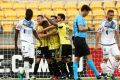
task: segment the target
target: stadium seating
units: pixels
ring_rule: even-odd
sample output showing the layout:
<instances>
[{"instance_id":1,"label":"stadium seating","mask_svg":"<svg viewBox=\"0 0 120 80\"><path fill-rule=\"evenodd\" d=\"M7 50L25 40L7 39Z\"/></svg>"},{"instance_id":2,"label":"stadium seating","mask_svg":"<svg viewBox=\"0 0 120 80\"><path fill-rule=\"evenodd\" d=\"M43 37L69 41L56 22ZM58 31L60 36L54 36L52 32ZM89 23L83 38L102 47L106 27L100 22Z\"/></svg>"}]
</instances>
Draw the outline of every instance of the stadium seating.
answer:
<instances>
[{"instance_id":1,"label":"stadium seating","mask_svg":"<svg viewBox=\"0 0 120 80\"><path fill-rule=\"evenodd\" d=\"M2 21L1 23L3 27L3 31L6 32L12 32L14 26L13 25L13 21Z\"/></svg>"},{"instance_id":2,"label":"stadium seating","mask_svg":"<svg viewBox=\"0 0 120 80\"><path fill-rule=\"evenodd\" d=\"M28 8L33 9L34 9L38 10L39 6L39 2L28 2L26 5L27 10Z\"/></svg>"},{"instance_id":3,"label":"stadium seating","mask_svg":"<svg viewBox=\"0 0 120 80\"><path fill-rule=\"evenodd\" d=\"M66 15L67 15L67 14L65 10L55 10L54 13L56 16L58 13L62 13Z\"/></svg>"},{"instance_id":4,"label":"stadium seating","mask_svg":"<svg viewBox=\"0 0 120 80\"><path fill-rule=\"evenodd\" d=\"M88 20L86 21L87 25L88 26L92 27L93 25L91 20Z\"/></svg>"},{"instance_id":5,"label":"stadium seating","mask_svg":"<svg viewBox=\"0 0 120 80\"><path fill-rule=\"evenodd\" d=\"M26 3L24 2L14 2L13 7L14 10L25 10L26 8Z\"/></svg>"},{"instance_id":6,"label":"stadium seating","mask_svg":"<svg viewBox=\"0 0 120 80\"><path fill-rule=\"evenodd\" d=\"M17 18L16 12L12 10L6 10L5 12L4 10L5 19L8 20L16 20Z\"/></svg>"},{"instance_id":7,"label":"stadium seating","mask_svg":"<svg viewBox=\"0 0 120 80\"><path fill-rule=\"evenodd\" d=\"M115 9L115 2L113 1L107 1L109 2L104 2L103 6L104 10L111 9Z\"/></svg>"},{"instance_id":8,"label":"stadium seating","mask_svg":"<svg viewBox=\"0 0 120 80\"><path fill-rule=\"evenodd\" d=\"M42 11L42 14L44 14L48 16L49 17L52 15L54 15L54 12L50 10L49 10Z\"/></svg>"},{"instance_id":9,"label":"stadium seating","mask_svg":"<svg viewBox=\"0 0 120 80\"><path fill-rule=\"evenodd\" d=\"M52 3L48 2L49 3L46 2L42 2L44 3L40 3L39 6L40 10L44 11L45 10L51 10L52 8Z\"/></svg>"},{"instance_id":10,"label":"stadium seating","mask_svg":"<svg viewBox=\"0 0 120 80\"><path fill-rule=\"evenodd\" d=\"M75 2L73 3L74 2L69 3L71 2L68 3L68 1L65 5L65 9L68 11L69 10L73 11L71 10L76 10L77 8L77 6Z\"/></svg>"},{"instance_id":11,"label":"stadium seating","mask_svg":"<svg viewBox=\"0 0 120 80\"><path fill-rule=\"evenodd\" d=\"M98 20L100 21L93 21L93 26L94 24L95 31L97 31L99 27L99 25L102 20Z\"/></svg>"},{"instance_id":12,"label":"stadium seating","mask_svg":"<svg viewBox=\"0 0 120 80\"><path fill-rule=\"evenodd\" d=\"M0 11L0 20L3 20L5 18L4 13L3 11Z\"/></svg>"},{"instance_id":13,"label":"stadium seating","mask_svg":"<svg viewBox=\"0 0 120 80\"><path fill-rule=\"evenodd\" d=\"M94 20L100 20L104 18L105 17L105 13L102 9L100 10L93 10L93 14Z\"/></svg>"},{"instance_id":14,"label":"stadium seating","mask_svg":"<svg viewBox=\"0 0 120 80\"><path fill-rule=\"evenodd\" d=\"M67 12L68 20L72 21L79 12L76 10L68 10Z\"/></svg>"},{"instance_id":15,"label":"stadium seating","mask_svg":"<svg viewBox=\"0 0 120 80\"><path fill-rule=\"evenodd\" d=\"M101 9L102 9L102 1L93 1L90 5L91 9L93 10L98 9L96 10Z\"/></svg>"},{"instance_id":16,"label":"stadium seating","mask_svg":"<svg viewBox=\"0 0 120 80\"><path fill-rule=\"evenodd\" d=\"M4 2L0 4L1 11L2 10L9 10L13 9L13 3L11 2L12 3L8 2Z\"/></svg>"},{"instance_id":17,"label":"stadium seating","mask_svg":"<svg viewBox=\"0 0 120 80\"><path fill-rule=\"evenodd\" d=\"M52 3L52 9L55 10L64 10L65 9L64 6L65 4L62 2L54 2L56 3ZM59 5L59 6L58 7L58 5Z\"/></svg>"},{"instance_id":18,"label":"stadium seating","mask_svg":"<svg viewBox=\"0 0 120 80\"><path fill-rule=\"evenodd\" d=\"M117 2L116 7L116 8L119 12L120 8L120 2Z\"/></svg>"},{"instance_id":19,"label":"stadium seating","mask_svg":"<svg viewBox=\"0 0 120 80\"><path fill-rule=\"evenodd\" d=\"M90 13L84 18L87 20L92 20L93 18L92 11L88 12Z\"/></svg>"},{"instance_id":20,"label":"stadium seating","mask_svg":"<svg viewBox=\"0 0 120 80\"><path fill-rule=\"evenodd\" d=\"M16 10L17 18L19 19L23 19L25 16L25 10Z\"/></svg>"}]
</instances>

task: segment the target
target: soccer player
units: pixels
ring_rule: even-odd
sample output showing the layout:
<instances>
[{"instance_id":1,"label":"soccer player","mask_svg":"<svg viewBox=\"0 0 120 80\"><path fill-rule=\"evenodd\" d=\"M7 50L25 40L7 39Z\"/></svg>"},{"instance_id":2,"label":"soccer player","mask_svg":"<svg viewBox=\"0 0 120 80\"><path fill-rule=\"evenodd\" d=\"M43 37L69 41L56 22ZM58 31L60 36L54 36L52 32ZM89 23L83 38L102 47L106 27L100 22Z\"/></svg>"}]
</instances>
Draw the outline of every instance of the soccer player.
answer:
<instances>
[{"instance_id":1,"label":"soccer player","mask_svg":"<svg viewBox=\"0 0 120 80\"><path fill-rule=\"evenodd\" d=\"M66 62L68 64L68 68L70 72L70 76L74 75L72 73L72 59L71 61L72 53L72 48L71 43L69 37L68 33L69 35L69 28L67 24L65 22L65 15L63 14L58 14L57 19L58 23L57 23L54 21L53 21L47 17L45 16L49 22L53 25L55 25L52 27L56 27L59 35L60 41L60 43L61 47L60 45L61 56L61 60L58 64L61 71L61 75L62 73L61 78L64 79L67 77L65 76L69 76L69 74L66 67ZM48 28L50 28L49 26Z\"/></svg>"},{"instance_id":2,"label":"soccer player","mask_svg":"<svg viewBox=\"0 0 120 80\"><path fill-rule=\"evenodd\" d=\"M37 74L37 73L39 66L40 61L43 56L46 56L44 57L48 56L48 42L46 37L41 35L42 36L39 35L40 38L41 36L41 40L42 44L41 47L39 42L37 42L37 48L35 61L34 72L33 74L35 74L31 77L35 79L35 77ZM43 30L41 29L48 27L49 25L47 21L44 21L44 17L42 15L38 15L37 18L37 32L39 30ZM44 31L43 33L45 33Z\"/></svg>"},{"instance_id":3,"label":"soccer player","mask_svg":"<svg viewBox=\"0 0 120 80\"><path fill-rule=\"evenodd\" d=\"M35 49L34 51L34 44L33 35L34 35L36 39L40 41L40 45L41 43L41 42L36 31L35 23L33 19L32 21L33 11L31 9L27 9L26 12L25 16L26 15L24 19L20 20L16 27L15 36L15 49L18 49L17 43L19 32L20 34L20 41L22 54L24 58L24 66L23 71L25 72L25 76L27 80L29 80L30 76L29 78L29 68L33 66L32 65L34 60ZM18 73L18 77L19 75L20 80L23 80L23 75L19 69Z\"/></svg>"},{"instance_id":4,"label":"soccer player","mask_svg":"<svg viewBox=\"0 0 120 80\"><path fill-rule=\"evenodd\" d=\"M114 19L113 21L114 13L114 11L112 10L108 10L106 19L102 20L99 27L97 32L96 35L96 42L95 49L97 52L99 41L99 39L101 39L101 43L103 54L103 62L101 63L101 67L103 71L103 73L110 73L112 74L111 78L114 80L115 80L115 78L113 74L114 74L114 71L118 65L120 58L120 53L119 49L120 45L119 38L119 34L118 30L117 23ZM112 64L112 70L111 68L110 70L111 66L107 65L107 63L109 60L109 56L110 54L115 58L113 63ZM107 80L106 76L105 78L104 76L105 80Z\"/></svg>"},{"instance_id":5,"label":"soccer player","mask_svg":"<svg viewBox=\"0 0 120 80\"><path fill-rule=\"evenodd\" d=\"M78 65L80 58L80 57L85 56L86 56L87 60L87 62L89 66L95 74L95 75L97 78L98 79L102 78L100 76L100 74L97 70L93 62L91 52L90 54L90 50L87 44L85 39L86 39L87 32L85 31L89 31L94 29L91 27L86 26L86 22L84 18L85 17L87 16L90 10L91 10L89 6L85 5L83 5L81 9L81 13L76 16L74 20L73 27L74 32L73 35L74 33L73 43L75 47L75 56L73 64L74 78L74 80L79 80L78 75Z\"/></svg>"}]
</instances>

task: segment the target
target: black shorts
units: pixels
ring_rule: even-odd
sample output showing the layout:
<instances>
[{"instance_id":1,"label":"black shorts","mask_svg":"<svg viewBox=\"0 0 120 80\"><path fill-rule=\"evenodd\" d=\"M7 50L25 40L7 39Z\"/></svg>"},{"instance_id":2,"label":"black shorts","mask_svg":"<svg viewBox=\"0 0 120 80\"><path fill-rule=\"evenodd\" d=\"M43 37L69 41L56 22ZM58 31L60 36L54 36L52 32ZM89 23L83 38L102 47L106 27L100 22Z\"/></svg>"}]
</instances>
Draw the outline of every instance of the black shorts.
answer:
<instances>
[{"instance_id":1,"label":"black shorts","mask_svg":"<svg viewBox=\"0 0 120 80\"><path fill-rule=\"evenodd\" d=\"M71 58L72 56L72 46L68 44L68 46L66 43L65 45L61 45L61 57L67 58Z\"/></svg>"},{"instance_id":2,"label":"black shorts","mask_svg":"<svg viewBox=\"0 0 120 80\"><path fill-rule=\"evenodd\" d=\"M42 57L47 58L51 58L53 55L52 54L48 49L48 47L38 47L36 51L36 56L39 58L44 58Z\"/></svg>"},{"instance_id":3,"label":"black shorts","mask_svg":"<svg viewBox=\"0 0 120 80\"><path fill-rule=\"evenodd\" d=\"M74 37L73 42L73 43L75 47L75 57L80 57L85 56L90 54L90 50L86 42L85 38L79 37Z\"/></svg>"}]
</instances>

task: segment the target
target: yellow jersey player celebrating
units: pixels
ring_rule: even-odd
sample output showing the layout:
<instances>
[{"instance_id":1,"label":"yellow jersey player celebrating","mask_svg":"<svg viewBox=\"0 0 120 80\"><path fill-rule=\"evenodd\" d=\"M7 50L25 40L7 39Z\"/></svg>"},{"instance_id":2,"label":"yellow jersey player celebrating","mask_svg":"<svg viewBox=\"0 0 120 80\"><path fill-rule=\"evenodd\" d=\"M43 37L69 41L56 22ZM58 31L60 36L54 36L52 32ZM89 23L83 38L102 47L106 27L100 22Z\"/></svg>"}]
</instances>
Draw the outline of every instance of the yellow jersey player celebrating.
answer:
<instances>
[{"instance_id":1,"label":"yellow jersey player celebrating","mask_svg":"<svg viewBox=\"0 0 120 80\"><path fill-rule=\"evenodd\" d=\"M50 59L48 63L49 71L50 71L51 79L55 79L59 77L57 76L60 76L60 71L57 64L55 57L55 53L56 55L60 46L59 37L59 36L56 30L58 29L56 27L51 29L49 29L48 27L42 30L39 30L38 32L40 36L41 34L41 33L45 32L46 30L47 34L45 33L41 35L43 35L47 37L48 38L48 42L49 54L53 55L52 56L51 58L50 56ZM51 16L51 20L58 22L57 21L57 17L53 15ZM55 27L53 25L50 26Z\"/></svg>"},{"instance_id":2,"label":"yellow jersey player celebrating","mask_svg":"<svg viewBox=\"0 0 120 80\"><path fill-rule=\"evenodd\" d=\"M57 19L58 23L52 20L45 16L49 22L53 25L55 25L47 28L47 29L50 28L48 29L53 28L57 28L58 34L59 34L60 42L61 57L61 60L58 64L59 67L61 72L61 78L64 79L65 79L67 75L67 77L72 77L73 76L72 63L71 56L72 58L72 49L71 42L69 38L69 34L68 36L69 32L69 28L68 25L64 23L65 19L65 15L63 14L58 14ZM66 67L66 63L67 63L69 71L69 74Z\"/></svg>"},{"instance_id":3,"label":"yellow jersey player celebrating","mask_svg":"<svg viewBox=\"0 0 120 80\"><path fill-rule=\"evenodd\" d=\"M39 35L40 38L41 36L41 40L42 44L41 47L39 42L37 42L37 46L36 57L34 69L34 74L33 72L34 76L31 78L36 78L34 77L38 74L37 73L39 66L40 61L43 56L45 56L45 58L48 57L48 43L47 38L43 35ZM44 21L44 17L42 15L38 15L37 18L37 31L40 30L41 30L46 27L48 27L48 25L46 25L46 21ZM45 32L44 31L44 33L45 33Z\"/></svg>"}]
</instances>

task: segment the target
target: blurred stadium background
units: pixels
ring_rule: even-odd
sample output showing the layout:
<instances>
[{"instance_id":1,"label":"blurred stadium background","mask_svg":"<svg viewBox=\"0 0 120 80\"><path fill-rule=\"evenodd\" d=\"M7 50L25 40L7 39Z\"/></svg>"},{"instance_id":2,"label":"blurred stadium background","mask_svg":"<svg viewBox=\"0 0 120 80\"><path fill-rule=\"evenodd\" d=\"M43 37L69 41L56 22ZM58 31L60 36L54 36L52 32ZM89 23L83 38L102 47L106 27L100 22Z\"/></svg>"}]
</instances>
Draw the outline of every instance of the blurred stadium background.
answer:
<instances>
[{"instance_id":1,"label":"blurred stadium background","mask_svg":"<svg viewBox=\"0 0 120 80\"><path fill-rule=\"evenodd\" d=\"M114 10L115 14L114 20L115 18L118 22L118 27L120 24L120 19L119 21L120 15L120 0L0 0L0 62L1 60L0 69L0 77L7 76L7 75L10 77L15 78L17 77L17 73L16 73L18 66L21 66L22 58L18 55L22 55L21 54L19 50L18 53L15 53L14 48L14 36L15 26L19 20L24 18L26 9L30 8L33 10L34 14L33 19L36 20L36 16L40 14L45 14L50 17L52 15L56 15L59 13L64 13L66 16L66 21L67 21L69 25L71 30L72 30L72 23L75 16L75 15L79 13L80 11L81 6L85 4L89 5L92 9L92 10L86 18L87 22L87 26L93 26L95 29L96 30L101 20L105 18L107 10L110 9ZM95 36L94 32L89 32L88 34L87 43L88 41L90 48L91 46L91 51L93 55L93 60L94 60L98 70L101 71L100 67L100 63L102 59L102 53L100 48L99 51L100 52L95 53L94 50L93 44L95 43L94 36ZM88 68L90 67L84 67L86 65L85 60L83 57L83 64L81 64L83 67L84 68L79 70L79 71L83 70L84 71L80 72L81 76L84 77L94 77L94 76L93 72ZM49 76L48 70L43 71L41 70L40 69L40 74L39 72L38 77L43 78L48 78ZM115 73L117 77L120 77L120 73L116 69ZM5 66L4 62L8 63ZM94 78L91 78L88 80L92 80ZM43 62L44 64L44 59ZM15 55L17 56L14 56Z\"/></svg>"}]
</instances>

